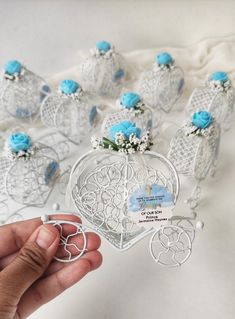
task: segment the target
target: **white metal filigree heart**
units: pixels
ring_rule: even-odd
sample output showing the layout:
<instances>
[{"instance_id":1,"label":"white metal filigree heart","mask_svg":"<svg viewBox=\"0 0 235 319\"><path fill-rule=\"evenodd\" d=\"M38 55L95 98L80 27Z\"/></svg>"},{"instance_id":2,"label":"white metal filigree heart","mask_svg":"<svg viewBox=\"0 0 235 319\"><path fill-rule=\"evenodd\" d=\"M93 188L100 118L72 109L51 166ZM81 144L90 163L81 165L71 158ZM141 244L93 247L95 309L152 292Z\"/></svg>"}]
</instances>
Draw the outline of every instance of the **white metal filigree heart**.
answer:
<instances>
[{"instance_id":1,"label":"white metal filigree heart","mask_svg":"<svg viewBox=\"0 0 235 319\"><path fill-rule=\"evenodd\" d=\"M70 194L79 214L85 218L92 226L92 228L109 241L117 249L124 250L130 247L142 238L154 230L154 227L148 228L144 227L136 223L131 216L130 210L128 204L133 194L138 194L138 190L148 185L157 185L165 189L172 194L174 203L176 202L179 190L179 185L178 176L172 164L163 156L153 152L147 151L143 154L126 155L112 150L103 149L90 152L85 155L77 161L72 170L70 178Z\"/></svg>"},{"instance_id":2,"label":"white metal filigree heart","mask_svg":"<svg viewBox=\"0 0 235 319\"><path fill-rule=\"evenodd\" d=\"M107 52L101 51L97 49L91 51L91 55L86 59L82 63L80 67L81 81L83 87L87 91L95 95L99 95L109 97L116 97L120 92L123 84L126 78L127 73L126 68L125 62L123 57L115 51L114 47L110 47L110 48Z\"/></svg>"},{"instance_id":3,"label":"white metal filigree heart","mask_svg":"<svg viewBox=\"0 0 235 319\"><path fill-rule=\"evenodd\" d=\"M145 71L142 75L140 79L139 85L140 93L144 101L154 108L158 108L168 113L173 107L176 102L179 98L181 96L184 84L184 78L182 69L178 67L174 66L171 68L166 68L162 69L154 65L154 67L150 70Z\"/></svg>"},{"instance_id":4,"label":"white metal filigree heart","mask_svg":"<svg viewBox=\"0 0 235 319\"><path fill-rule=\"evenodd\" d=\"M212 176L213 171L214 172L216 165L219 148L220 140L220 127L215 121L210 127L207 134L205 129L205 135L196 134L198 131L194 131L195 128L189 123L184 126L177 131L171 142L168 154L168 159L172 162L179 174L194 176L198 180L203 180L210 172Z\"/></svg>"},{"instance_id":5,"label":"white metal filigree heart","mask_svg":"<svg viewBox=\"0 0 235 319\"><path fill-rule=\"evenodd\" d=\"M47 200L53 188L53 186L60 174L60 168L57 153L51 147L38 143L34 143L34 153L31 154L29 158L10 158L7 154L3 154L0 158L0 185L1 183L0 191L1 195L5 195L15 201L24 205L43 206Z\"/></svg>"},{"instance_id":6,"label":"white metal filigree heart","mask_svg":"<svg viewBox=\"0 0 235 319\"><path fill-rule=\"evenodd\" d=\"M39 113L41 103L50 91L49 87L42 78L30 71L21 64L21 72L17 74L10 75L5 72L3 76L2 80L0 84L0 98L1 110L5 111L9 115L17 119L21 120L25 120L32 121L36 114ZM13 60L8 62L14 62Z\"/></svg>"},{"instance_id":7,"label":"white metal filigree heart","mask_svg":"<svg viewBox=\"0 0 235 319\"><path fill-rule=\"evenodd\" d=\"M186 108L189 113L192 113L202 108L209 111L214 117L224 130L228 130L230 128L232 120L232 116L234 111L234 89L231 87L225 92L211 89L210 87L203 87L199 88L196 88L191 95Z\"/></svg>"},{"instance_id":8,"label":"white metal filigree heart","mask_svg":"<svg viewBox=\"0 0 235 319\"><path fill-rule=\"evenodd\" d=\"M142 132L151 131L153 126L153 114L151 110L151 109L146 107L144 111L144 114L135 115L135 113L131 111L125 109L118 112L115 112L107 115L104 119L101 128L101 135L104 136L108 136L109 134L110 128L117 123L124 121L132 121L136 123L137 127L139 127L140 128Z\"/></svg>"},{"instance_id":9,"label":"white metal filigree heart","mask_svg":"<svg viewBox=\"0 0 235 319\"><path fill-rule=\"evenodd\" d=\"M66 220L56 220L50 219L48 215L41 216L41 219L44 224L49 224L54 226L59 232L60 236L60 240L59 247L54 258L57 261L64 263L69 263L78 260L87 250L87 242L88 244L87 234L90 230L85 226L79 223Z\"/></svg>"},{"instance_id":10,"label":"white metal filigree heart","mask_svg":"<svg viewBox=\"0 0 235 319\"><path fill-rule=\"evenodd\" d=\"M97 106L93 104L91 97L80 89L82 91L78 94L79 93L68 95L62 94L59 92L54 93L48 96L43 102L41 106L41 119L45 126L53 128L67 139L73 143L79 144L87 134L87 133L92 131L92 129L96 124L98 120L98 115Z\"/></svg>"}]
</instances>

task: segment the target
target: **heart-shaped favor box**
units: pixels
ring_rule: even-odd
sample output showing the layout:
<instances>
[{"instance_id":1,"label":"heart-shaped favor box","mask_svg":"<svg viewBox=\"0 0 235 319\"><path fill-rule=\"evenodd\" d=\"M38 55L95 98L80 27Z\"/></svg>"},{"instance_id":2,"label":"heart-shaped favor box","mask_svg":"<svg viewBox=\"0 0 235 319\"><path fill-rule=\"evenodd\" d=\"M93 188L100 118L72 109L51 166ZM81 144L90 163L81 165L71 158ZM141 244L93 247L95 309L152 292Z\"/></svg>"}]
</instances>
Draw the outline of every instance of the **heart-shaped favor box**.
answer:
<instances>
[{"instance_id":1,"label":"heart-shaped favor box","mask_svg":"<svg viewBox=\"0 0 235 319\"><path fill-rule=\"evenodd\" d=\"M93 104L93 99L87 93L83 91L80 85L76 82L72 80L63 80L60 84L59 91L49 95L43 102L41 106L41 119L44 125L54 129L65 137L70 141L78 145L84 137L91 132L96 125L99 117L98 114L97 106Z\"/></svg>"},{"instance_id":2,"label":"heart-shaped favor box","mask_svg":"<svg viewBox=\"0 0 235 319\"><path fill-rule=\"evenodd\" d=\"M60 167L57 153L53 148L37 142L33 143L27 134L23 133L16 133L11 135L6 143L5 149L0 159L0 194L6 196L19 203L24 205L43 206L46 202L60 173Z\"/></svg>"},{"instance_id":3,"label":"heart-shaped favor box","mask_svg":"<svg viewBox=\"0 0 235 319\"><path fill-rule=\"evenodd\" d=\"M209 112L205 111L199 111L194 113L191 120L179 129L171 140L168 157L175 167L178 173L184 175L193 176L198 180L204 180L209 174L213 175L216 166L220 142L220 127Z\"/></svg>"},{"instance_id":4,"label":"heart-shaped favor box","mask_svg":"<svg viewBox=\"0 0 235 319\"><path fill-rule=\"evenodd\" d=\"M149 151L144 153L126 154L107 149L100 149L88 153L78 160L71 171L69 191L78 213L88 221L94 230L107 240L115 247L120 250L124 250L129 248L142 238L168 222L168 218L172 217L172 205L170 209L164 207L164 202L170 196L173 206L178 198L179 186L178 176L175 169L169 160L159 154ZM165 211L163 215L167 218L160 217L153 220L151 219L153 223L148 223L148 219L144 217L144 221L142 224L142 219L141 212L145 212L146 216L156 209L157 204ZM159 194L157 201L161 202L156 204L155 191Z\"/></svg>"},{"instance_id":5,"label":"heart-shaped favor box","mask_svg":"<svg viewBox=\"0 0 235 319\"><path fill-rule=\"evenodd\" d=\"M139 91L144 101L148 104L153 108L157 108L162 110L165 112L169 112L173 107L182 94L184 85L184 75L183 70L179 67L174 65L174 61L169 54L165 52L160 54L156 57L156 61L151 69L144 71L141 76L139 82ZM164 61L160 58L164 55L168 55L168 60Z\"/></svg>"},{"instance_id":6,"label":"heart-shaped favor box","mask_svg":"<svg viewBox=\"0 0 235 319\"><path fill-rule=\"evenodd\" d=\"M112 97L116 97L120 92L124 82L127 76L127 70L126 63L122 55L116 52L113 46L111 46L107 41L101 41L96 44L96 48L91 50L90 56L82 62L80 66L81 82L84 89L88 92L93 94L111 98ZM103 44L106 43L105 48L104 48Z\"/></svg>"},{"instance_id":7,"label":"heart-shaped favor box","mask_svg":"<svg viewBox=\"0 0 235 319\"><path fill-rule=\"evenodd\" d=\"M153 138L158 135L161 123L161 118L160 113L156 109L155 111L145 103L143 101L140 95L134 92L124 92L119 98L116 102L117 111L111 112L105 116L103 122L101 126L101 136L109 136L111 128L118 123L125 122L133 122L141 131L143 133L149 132Z\"/></svg>"},{"instance_id":8,"label":"heart-shaped favor box","mask_svg":"<svg viewBox=\"0 0 235 319\"><path fill-rule=\"evenodd\" d=\"M20 120L28 120L32 121L34 116L39 113L41 103L50 91L50 88L42 78L29 70L19 62L15 60L11 61L8 61L4 68L4 72L2 80L0 84L0 100L1 110L14 117Z\"/></svg>"},{"instance_id":9,"label":"heart-shaped favor box","mask_svg":"<svg viewBox=\"0 0 235 319\"><path fill-rule=\"evenodd\" d=\"M194 90L190 97L186 107L186 111L190 114L199 110L203 107L203 109L209 111L220 125L223 130L227 130L230 128L234 111L234 99L235 101L234 89L231 84L231 82L225 72L214 72L209 78L204 86L199 87L194 89ZM220 76L221 80L215 80L212 78L217 78ZM222 81L222 74L225 81Z\"/></svg>"}]
</instances>

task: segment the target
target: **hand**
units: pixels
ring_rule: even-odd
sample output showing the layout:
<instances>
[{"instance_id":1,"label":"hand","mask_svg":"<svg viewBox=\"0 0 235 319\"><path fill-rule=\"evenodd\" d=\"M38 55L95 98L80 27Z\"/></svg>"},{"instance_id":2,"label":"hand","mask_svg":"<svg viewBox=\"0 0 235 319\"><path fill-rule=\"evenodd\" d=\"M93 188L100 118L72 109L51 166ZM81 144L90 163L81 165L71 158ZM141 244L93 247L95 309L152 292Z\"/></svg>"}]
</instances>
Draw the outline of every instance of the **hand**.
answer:
<instances>
[{"instance_id":1,"label":"hand","mask_svg":"<svg viewBox=\"0 0 235 319\"><path fill-rule=\"evenodd\" d=\"M102 256L97 250L100 245L100 240L99 236L93 233L87 233L87 252L78 260L67 264L55 261L53 258L58 248L59 240L59 232L53 225L43 225L39 218L37 218L0 227L0 319L22 319L27 317L38 308L52 299L77 282L89 272L99 267L102 262ZM52 215L49 219L60 219L81 222L79 218L73 215Z\"/></svg>"}]
</instances>

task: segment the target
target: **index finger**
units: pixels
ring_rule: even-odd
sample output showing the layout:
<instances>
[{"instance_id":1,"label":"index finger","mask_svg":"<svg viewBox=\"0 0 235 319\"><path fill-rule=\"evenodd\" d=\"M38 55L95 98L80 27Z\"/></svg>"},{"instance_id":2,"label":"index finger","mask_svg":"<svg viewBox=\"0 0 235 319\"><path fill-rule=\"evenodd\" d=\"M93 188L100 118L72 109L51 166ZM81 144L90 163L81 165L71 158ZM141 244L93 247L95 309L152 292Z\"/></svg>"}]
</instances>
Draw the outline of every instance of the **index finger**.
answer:
<instances>
[{"instance_id":1,"label":"index finger","mask_svg":"<svg viewBox=\"0 0 235 319\"><path fill-rule=\"evenodd\" d=\"M0 227L0 259L14 253L21 249L35 229L39 227L42 223L41 218L36 218L28 220L14 223L6 225ZM81 219L78 216L70 214L58 214L54 215L50 215L50 219L54 219L67 220L75 222L81 223Z\"/></svg>"}]
</instances>

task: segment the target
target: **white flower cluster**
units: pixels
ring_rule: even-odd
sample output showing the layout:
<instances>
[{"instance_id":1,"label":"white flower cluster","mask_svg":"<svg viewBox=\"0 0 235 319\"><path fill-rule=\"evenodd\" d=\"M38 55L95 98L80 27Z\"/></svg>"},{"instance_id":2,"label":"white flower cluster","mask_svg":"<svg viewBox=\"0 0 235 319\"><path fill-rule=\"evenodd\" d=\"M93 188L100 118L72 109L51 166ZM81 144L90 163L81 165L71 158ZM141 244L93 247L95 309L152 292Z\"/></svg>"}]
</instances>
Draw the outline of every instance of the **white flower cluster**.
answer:
<instances>
[{"instance_id":1,"label":"white flower cluster","mask_svg":"<svg viewBox=\"0 0 235 319\"><path fill-rule=\"evenodd\" d=\"M228 80L225 82L218 81L214 80L207 80L207 82L206 82L212 90L214 90L218 92L227 92L231 87L231 82L232 81Z\"/></svg>"},{"instance_id":2,"label":"white flower cluster","mask_svg":"<svg viewBox=\"0 0 235 319\"><path fill-rule=\"evenodd\" d=\"M27 160L31 158L36 152L38 149L38 147L34 145L32 146L26 151L20 150L22 151L16 152L12 151L8 145L8 142L6 142L4 148L4 152L5 156L9 158L11 160L15 160L20 159Z\"/></svg>"},{"instance_id":3,"label":"white flower cluster","mask_svg":"<svg viewBox=\"0 0 235 319\"><path fill-rule=\"evenodd\" d=\"M119 132L120 133L116 133L115 139L115 143L107 139L101 138L96 138L94 136L91 140L92 145L94 149L104 149L104 148L117 151L124 154L133 154L136 152L144 153L146 150L150 150L151 146L153 145L152 140L150 133L151 132L146 132L141 138L137 138L135 134L131 134L128 140L123 133Z\"/></svg>"},{"instance_id":4,"label":"white flower cluster","mask_svg":"<svg viewBox=\"0 0 235 319\"><path fill-rule=\"evenodd\" d=\"M102 138L98 138L93 136L92 138L91 136L91 143L93 148L98 150L99 149L103 149L104 147L103 143L103 139Z\"/></svg>"},{"instance_id":5,"label":"white flower cluster","mask_svg":"<svg viewBox=\"0 0 235 319\"><path fill-rule=\"evenodd\" d=\"M164 65L164 64L159 65L156 61L154 64L154 69L157 71L161 70L164 71L169 70L173 70L175 67L174 60L172 63Z\"/></svg>"},{"instance_id":6,"label":"white flower cluster","mask_svg":"<svg viewBox=\"0 0 235 319\"><path fill-rule=\"evenodd\" d=\"M115 142L120 146L119 151L120 152L126 154L133 154L136 152L144 153L146 150L150 150L150 149L152 145L152 139L150 133L151 132L147 132L140 138L136 137L136 135L135 134L131 134L129 138L130 139L126 139L122 133L117 133L116 136Z\"/></svg>"},{"instance_id":7,"label":"white flower cluster","mask_svg":"<svg viewBox=\"0 0 235 319\"><path fill-rule=\"evenodd\" d=\"M144 113L145 109L145 103L141 101L139 101L134 107L130 108L125 108L126 111L132 113L136 116L137 116ZM120 108L123 109L123 106L119 103Z\"/></svg>"},{"instance_id":8,"label":"white flower cluster","mask_svg":"<svg viewBox=\"0 0 235 319\"><path fill-rule=\"evenodd\" d=\"M75 93L69 94L65 94L60 90L58 90L58 93L62 96L60 97L66 98L70 98L76 101L78 101L84 96L84 92L80 86Z\"/></svg>"},{"instance_id":9,"label":"white flower cluster","mask_svg":"<svg viewBox=\"0 0 235 319\"><path fill-rule=\"evenodd\" d=\"M192 136L190 137L197 136L201 136L206 137L212 135L214 131L214 126L212 125L204 129L199 128L191 123L190 121L188 124L186 124L184 128L186 136Z\"/></svg>"},{"instance_id":10,"label":"white flower cluster","mask_svg":"<svg viewBox=\"0 0 235 319\"><path fill-rule=\"evenodd\" d=\"M8 74L4 71L4 77L5 79L18 82L21 77L25 74L26 70L24 67L22 67L20 73L16 73L12 75Z\"/></svg>"},{"instance_id":11,"label":"white flower cluster","mask_svg":"<svg viewBox=\"0 0 235 319\"><path fill-rule=\"evenodd\" d=\"M112 46L111 49L106 52L102 52L100 51L96 48L91 49L90 51L92 56L98 58L109 59L116 54L114 46Z\"/></svg>"},{"instance_id":12,"label":"white flower cluster","mask_svg":"<svg viewBox=\"0 0 235 319\"><path fill-rule=\"evenodd\" d=\"M117 145L122 147L123 146L124 146L126 139L124 135L120 132L118 132L117 134L116 132L115 138L115 142Z\"/></svg>"}]
</instances>

